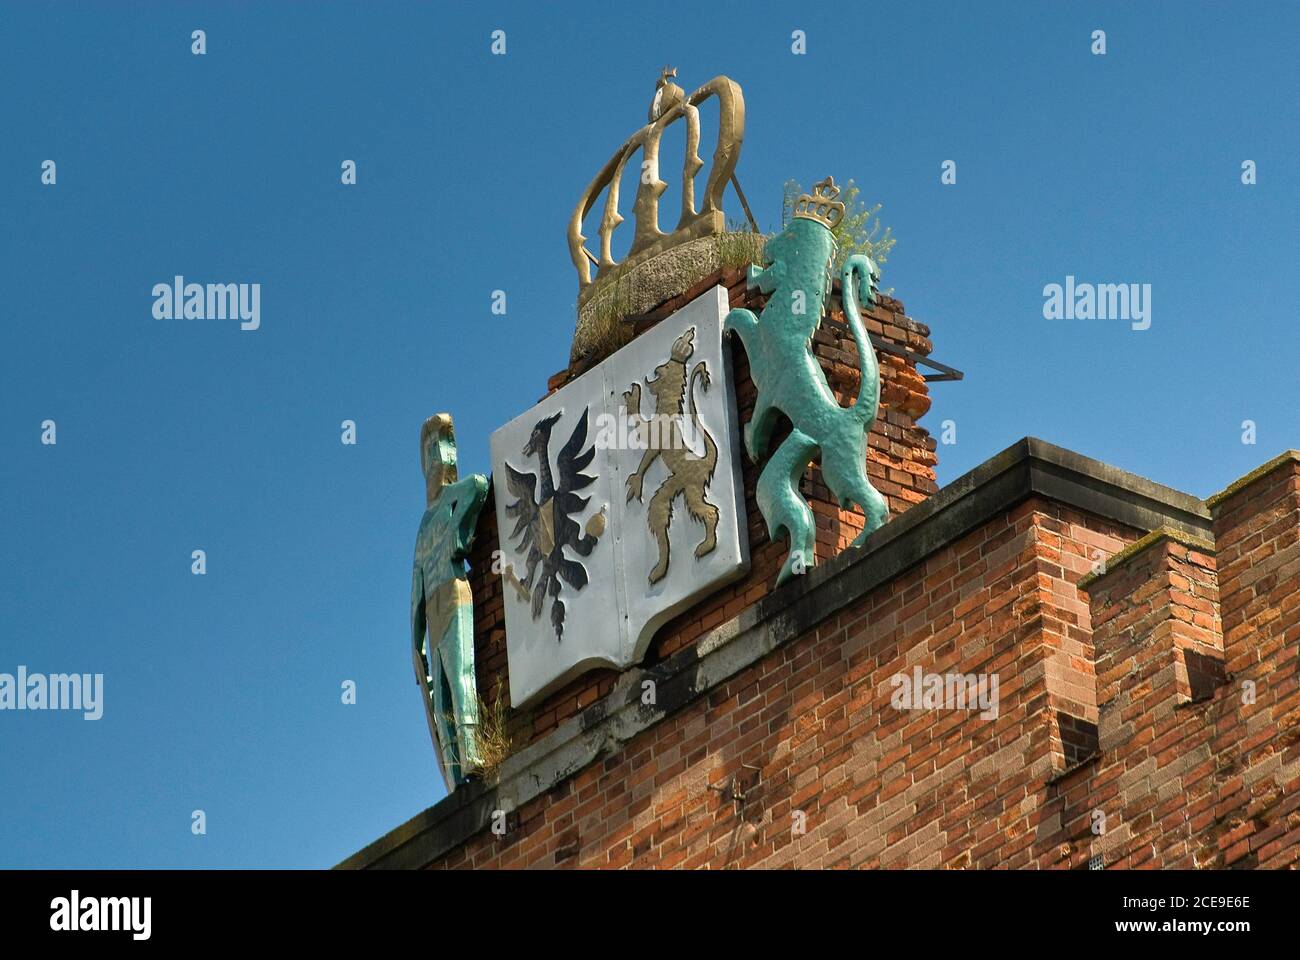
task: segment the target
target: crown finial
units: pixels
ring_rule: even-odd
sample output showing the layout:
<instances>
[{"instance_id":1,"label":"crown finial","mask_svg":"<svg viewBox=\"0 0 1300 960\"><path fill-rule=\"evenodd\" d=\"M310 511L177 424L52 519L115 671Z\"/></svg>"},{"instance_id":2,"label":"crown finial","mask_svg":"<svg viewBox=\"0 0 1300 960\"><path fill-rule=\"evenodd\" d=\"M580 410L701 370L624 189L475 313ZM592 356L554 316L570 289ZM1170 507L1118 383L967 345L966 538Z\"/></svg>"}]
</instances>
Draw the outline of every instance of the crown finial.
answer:
<instances>
[{"instance_id":1,"label":"crown finial","mask_svg":"<svg viewBox=\"0 0 1300 960\"><path fill-rule=\"evenodd\" d=\"M793 217L815 220L830 229L838 225L845 213L845 204L837 200L840 190L835 184L832 177L828 177L814 184L812 194L803 194L798 197L793 206Z\"/></svg>"},{"instance_id":2,"label":"crown finial","mask_svg":"<svg viewBox=\"0 0 1300 960\"><path fill-rule=\"evenodd\" d=\"M656 81L655 92L649 111L648 120L653 123L674 107L685 102L685 93L683 89L671 81L678 75L676 68L665 65L658 80Z\"/></svg>"}]
</instances>

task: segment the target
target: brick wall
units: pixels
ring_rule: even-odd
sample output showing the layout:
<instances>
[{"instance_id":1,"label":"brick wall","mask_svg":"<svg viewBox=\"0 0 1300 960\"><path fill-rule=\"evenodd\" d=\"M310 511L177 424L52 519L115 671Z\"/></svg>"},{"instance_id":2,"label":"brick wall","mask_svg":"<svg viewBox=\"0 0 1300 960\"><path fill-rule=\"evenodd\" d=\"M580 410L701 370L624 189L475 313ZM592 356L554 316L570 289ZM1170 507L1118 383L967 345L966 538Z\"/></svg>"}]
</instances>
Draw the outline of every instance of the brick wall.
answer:
<instances>
[{"instance_id":1,"label":"brick wall","mask_svg":"<svg viewBox=\"0 0 1300 960\"><path fill-rule=\"evenodd\" d=\"M1300 694L1297 682L1297 643L1300 637L1300 464L1291 454L1220 498L1212 498L1214 542L1207 545L1157 533L1089 586L1097 660L1100 757L1061 778L1049 791L1047 807L1055 830L1046 835L1038 865L1078 866L1099 854L1107 866L1193 868L1283 867L1300 865Z\"/></svg>"},{"instance_id":2,"label":"brick wall","mask_svg":"<svg viewBox=\"0 0 1300 960\"><path fill-rule=\"evenodd\" d=\"M481 830L432 863L437 867L1081 867L1096 855L1108 866L1276 867L1300 864L1300 588L1300 457L1292 453L1213 503L1213 543L1166 529L1147 535L1036 495L983 523L627 743L514 811L504 836ZM911 709L892 701L894 682L919 666L925 673L999 676L997 716L962 709Z\"/></svg>"},{"instance_id":3,"label":"brick wall","mask_svg":"<svg viewBox=\"0 0 1300 960\"><path fill-rule=\"evenodd\" d=\"M1137 534L1035 498L953 543L714 692L633 740L620 754L590 767L517 811L504 837L480 832L437 865L452 867L575 866L755 866L850 867L1026 866L1034 863L1044 783L1067 762L1048 705L1077 696L1070 667L1052 665L1070 656L1071 628L1088 617L1074 584L1090 564L1090 544L1121 545ZM926 673L1000 676L997 717L964 710L894 709L892 678L920 666Z\"/></svg>"}]
</instances>

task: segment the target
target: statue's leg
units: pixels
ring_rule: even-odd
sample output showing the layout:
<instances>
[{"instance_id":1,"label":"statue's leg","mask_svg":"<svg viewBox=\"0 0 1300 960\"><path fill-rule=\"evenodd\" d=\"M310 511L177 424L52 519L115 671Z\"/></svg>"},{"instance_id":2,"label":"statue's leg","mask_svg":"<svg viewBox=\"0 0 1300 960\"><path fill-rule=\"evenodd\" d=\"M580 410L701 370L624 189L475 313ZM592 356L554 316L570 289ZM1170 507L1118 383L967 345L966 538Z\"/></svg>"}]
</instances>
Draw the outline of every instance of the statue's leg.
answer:
<instances>
[{"instance_id":1,"label":"statue's leg","mask_svg":"<svg viewBox=\"0 0 1300 960\"><path fill-rule=\"evenodd\" d=\"M777 578L777 585L784 583L798 569L803 570L815 563L815 524L811 510L799 492L799 482L816 449L816 443L796 428L779 446L762 470L757 484L756 499L767 524L770 538L777 539L784 530L789 536L789 552Z\"/></svg>"},{"instance_id":2,"label":"statue's leg","mask_svg":"<svg viewBox=\"0 0 1300 960\"><path fill-rule=\"evenodd\" d=\"M769 442L777 421L778 410L766 401L761 390L750 419L743 428L743 438L746 451L752 461L758 461L766 454Z\"/></svg>"},{"instance_id":3,"label":"statue's leg","mask_svg":"<svg viewBox=\"0 0 1300 960\"><path fill-rule=\"evenodd\" d=\"M467 582L456 580L445 586L455 588L451 593L455 607L439 648L447 673L456 724L457 745L462 777L479 772L483 764L478 748L479 709L474 655L472 595Z\"/></svg>"},{"instance_id":4,"label":"statue's leg","mask_svg":"<svg viewBox=\"0 0 1300 960\"><path fill-rule=\"evenodd\" d=\"M888 505L884 497L870 484L866 471L866 436L856 424L850 426L860 437L860 441L848 436L841 442L824 446L822 452L822 473L828 488L843 505L854 502L863 510L865 517L864 530L853 540L853 546L860 546L867 536L883 525L888 517Z\"/></svg>"},{"instance_id":5,"label":"statue's leg","mask_svg":"<svg viewBox=\"0 0 1300 960\"><path fill-rule=\"evenodd\" d=\"M431 659L431 686L433 721L444 772L448 781L454 786L463 781L457 755L455 721L447 675L439 645L434 647Z\"/></svg>"},{"instance_id":6,"label":"statue's leg","mask_svg":"<svg viewBox=\"0 0 1300 960\"><path fill-rule=\"evenodd\" d=\"M866 522L863 530L853 541L853 546L860 546L870 534L881 527L888 518L888 504L884 497L863 477L862 486L858 493L854 494L853 498L863 510L866 518Z\"/></svg>"}]
</instances>

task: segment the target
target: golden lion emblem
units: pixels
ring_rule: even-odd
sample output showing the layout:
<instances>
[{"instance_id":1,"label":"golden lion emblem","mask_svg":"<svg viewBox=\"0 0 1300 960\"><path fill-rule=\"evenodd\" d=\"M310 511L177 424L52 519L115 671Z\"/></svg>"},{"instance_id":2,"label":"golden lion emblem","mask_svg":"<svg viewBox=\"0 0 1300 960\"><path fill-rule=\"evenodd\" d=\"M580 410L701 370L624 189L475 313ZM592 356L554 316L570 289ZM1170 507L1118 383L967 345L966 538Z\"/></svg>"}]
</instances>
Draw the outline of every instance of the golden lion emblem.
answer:
<instances>
[{"instance_id":1,"label":"golden lion emblem","mask_svg":"<svg viewBox=\"0 0 1300 960\"><path fill-rule=\"evenodd\" d=\"M695 385L707 391L711 378L705 361L697 362L688 374L688 362L694 351L695 327L691 327L674 341L669 360L657 366L645 382L656 403L653 414L647 418L641 414L641 383L635 383L622 395L629 419L635 421L639 447L645 451L637 468L627 479L627 500L642 500L645 473L657 458L669 469L669 475L650 498L647 513L648 526L658 545L658 559L648 578L653 585L666 576L670 559L669 528L675 501L682 496L690 517L705 526L705 535L695 548L695 557L703 557L715 549L719 509L705 497L717 464L718 448L696 413Z\"/></svg>"}]
</instances>

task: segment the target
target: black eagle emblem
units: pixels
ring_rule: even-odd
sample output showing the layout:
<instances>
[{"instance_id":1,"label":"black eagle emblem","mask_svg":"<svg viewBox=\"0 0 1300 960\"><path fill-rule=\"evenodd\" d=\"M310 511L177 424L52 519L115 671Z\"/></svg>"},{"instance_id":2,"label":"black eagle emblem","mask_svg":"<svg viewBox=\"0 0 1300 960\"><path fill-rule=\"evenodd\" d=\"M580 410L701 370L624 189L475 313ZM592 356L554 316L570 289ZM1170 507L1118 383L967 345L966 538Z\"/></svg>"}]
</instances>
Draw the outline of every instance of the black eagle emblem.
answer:
<instances>
[{"instance_id":1,"label":"black eagle emblem","mask_svg":"<svg viewBox=\"0 0 1300 960\"><path fill-rule=\"evenodd\" d=\"M584 533L573 516L585 509L591 498L577 493L592 484L596 478L582 472L595 457L595 446L583 450L587 443L589 407L585 410L556 460L558 483L552 475L549 450L552 430L561 416L559 412L536 423L521 455L538 459L538 473L524 472L504 462L508 491L515 499L505 507L506 516L516 521L510 539L520 538L515 550L526 553L526 578L517 584L521 594L531 595L531 617L538 619L548 596L552 598L550 617L558 640L562 641L566 606L560 595L564 583L577 592L588 584L588 574L582 563L565 555L566 546L580 557L589 556L596 544L599 530Z\"/></svg>"}]
</instances>

